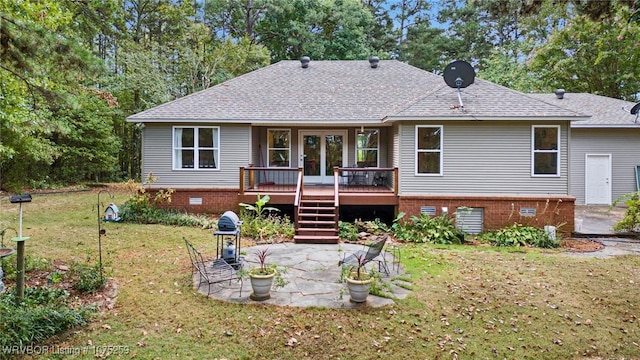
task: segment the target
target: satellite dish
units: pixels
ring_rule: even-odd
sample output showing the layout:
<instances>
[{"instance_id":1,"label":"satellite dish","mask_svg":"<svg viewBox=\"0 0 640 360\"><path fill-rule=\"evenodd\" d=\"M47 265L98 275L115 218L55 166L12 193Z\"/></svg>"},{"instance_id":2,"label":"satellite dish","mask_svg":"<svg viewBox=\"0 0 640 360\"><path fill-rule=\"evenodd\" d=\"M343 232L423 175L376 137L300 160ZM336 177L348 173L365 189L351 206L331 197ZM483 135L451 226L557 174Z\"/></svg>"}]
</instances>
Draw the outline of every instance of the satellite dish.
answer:
<instances>
[{"instance_id":1,"label":"satellite dish","mask_svg":"<svg viewBox=\"0 0 640 360\"><path fill-rule=\"evenodd\" d=\"M475 71L471 65L467 62L463 61L455 61L446 66L443 76L445 82L449 87L456 88L465 88L470 85L474 83L475 75Z\"/></svg>"},{"instance_id":2,"label":"satellite dish","mask_svg":"<svg viewBox=\"0 0 640 360\"><path fill-rule=\"evenodd\" d=\"M452 88L456 88L461 111L464 111L464 106L461 95L460 88L465 88L473 83L475 78L475 71L471 65L464 61L454 61L445 68L443 76L446 84Z\"/></svg>"},{"instance_id":3,"label":"satellite dish","mask_svg":"<svg viewBox=\"0 0 640 360\"><path fill-rule=\"evenodd\" d=\"M632 107L630 111L631 114L636 116L635 117L634 123L637 123L640 115L640 103L638 103Z\"/></svg>"}]
</instances>

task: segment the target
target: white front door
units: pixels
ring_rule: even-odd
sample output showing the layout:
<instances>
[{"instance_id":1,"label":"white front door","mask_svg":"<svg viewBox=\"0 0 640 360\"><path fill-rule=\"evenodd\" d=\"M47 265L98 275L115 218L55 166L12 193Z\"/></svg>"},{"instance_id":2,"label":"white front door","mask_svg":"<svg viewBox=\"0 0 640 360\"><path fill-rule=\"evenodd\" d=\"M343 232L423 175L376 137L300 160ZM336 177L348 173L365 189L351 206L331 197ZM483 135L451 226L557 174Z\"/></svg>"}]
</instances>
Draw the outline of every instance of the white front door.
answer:
<instances>
[{"instance_id":1,"label":"white front door","mask_svg":"<svg viewBox=\"0 0 640 360\"><path fill-rule=\"evenodd\" d=\"M585 169L585 204L599 204L610 205L612 200L611 197L611 154L586 154Z\"/></svg>"},{"instance_id":2,"label":"white front door","mask_svg":"<svg viewBox=\"0 0 640 360\"><path fill-rule=\"evenodd\" d=\"M347 159L347 130L301 130L299 134L299 167L303 167L304 179L305 183L309 183L328 184L333 182L333 166L345 167Z\"/></svg>"}]
</instances>

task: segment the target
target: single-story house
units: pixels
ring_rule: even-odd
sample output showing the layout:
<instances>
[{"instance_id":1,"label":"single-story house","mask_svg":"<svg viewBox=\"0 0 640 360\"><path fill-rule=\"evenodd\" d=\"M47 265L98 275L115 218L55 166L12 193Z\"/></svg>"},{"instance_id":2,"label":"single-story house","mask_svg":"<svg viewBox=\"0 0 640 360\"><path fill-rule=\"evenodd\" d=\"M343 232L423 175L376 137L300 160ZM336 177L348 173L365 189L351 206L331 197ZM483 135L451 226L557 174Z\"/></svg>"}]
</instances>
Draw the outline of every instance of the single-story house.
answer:
<instances>
[{"instance_id":1,"label":"single-story house","mask_svg":"<svg viewBox=\"0 0 640 360\"><path fill-rule=\"evenodd\" d=\"M480 79L461 90L447 86L442 77L395 60L378 61L373 58L367 61L282 61L235 78L207 89L130 116L128 120L142 125L142 172L158 178L149 190L175 189L171 206L198 212L222 213L226 210L239 210L239 202L254 203L258 194L271 196L270 206L290 207L296 226L296 242L337 242L338 220L353 211L392 209L392 213L440 215L444 212L457 216L457 226L474 233L498 228L518 221L539 225L564 225L559 231L573 231L575 197L570 192L569 143L571 122L588 120L586 115Z\"/></svg>"},{"instance_id":2,"label":"single-story house","mask_svg":"<svg viewBox=\"0 0 640 360\"><path fill-rule=\"evenodd\" d=\"M610 205L621 196L638 190L638 174L640 163L640 119L630 112L635 103L598 95L583 93L565 93L563 89L553 94L531 94L538 99L574 111L590 115L589 119L571 122L569 157L569 194L576 197L576 205Z\"/></svg>"}]
</instances>

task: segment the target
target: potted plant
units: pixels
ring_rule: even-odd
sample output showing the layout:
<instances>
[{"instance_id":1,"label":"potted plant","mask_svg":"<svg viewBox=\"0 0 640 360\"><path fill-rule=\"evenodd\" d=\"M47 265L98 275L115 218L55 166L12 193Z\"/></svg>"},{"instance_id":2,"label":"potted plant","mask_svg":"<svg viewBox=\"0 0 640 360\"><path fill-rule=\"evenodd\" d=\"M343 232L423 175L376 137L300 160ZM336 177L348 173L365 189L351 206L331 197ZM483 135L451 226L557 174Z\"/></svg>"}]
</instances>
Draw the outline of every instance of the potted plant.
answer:
<instances>
[{"instance_id":1,"label":"potted plant","mask_svg":"<svg viewBox=\"0 0 640 360\"><path fill-rule=\"evenodd\" d=\"M357 260L357 264L358 265L342 269L346 269L346 276L344 276L350 296L350 301L356 303L361 303L366 302L370 288L375 278L374 274L367 272L364 266L365 260L365 254L356 254L355 256Z\"/></svg>"},{"instance_id":2,"label":"potted plant","mask_svg":"<svg viewBox=\"0 0 640 360\"><path fill-rule=\"evenodd\" d=\"M270 290L273 288L283 287L287 283L281 275L288 269L279 267L275 264L266 265L266 261L268 254L268 249L266 248L255 251L259 262L259 266L249 269L243 275L249 276L253 291L249 299L256 301L262 301L270 299Z\"/></svg>"}]
</instances>

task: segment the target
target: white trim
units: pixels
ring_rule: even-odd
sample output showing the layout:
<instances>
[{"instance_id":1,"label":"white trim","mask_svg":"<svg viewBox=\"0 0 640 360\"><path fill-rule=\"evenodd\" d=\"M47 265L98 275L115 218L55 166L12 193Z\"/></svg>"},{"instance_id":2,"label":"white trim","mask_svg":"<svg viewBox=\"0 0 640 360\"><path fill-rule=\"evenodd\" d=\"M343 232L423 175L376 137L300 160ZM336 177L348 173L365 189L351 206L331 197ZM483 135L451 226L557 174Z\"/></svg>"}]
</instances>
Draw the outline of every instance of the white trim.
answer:
<instances>
[{"instance_id":1,"label":"white trim","mask_svg":"<svg viewBox=\"0 0 640 360\"><path fill-rule=\"evenodd\" d=\"M377 140L377 147L375 148L358 148L358 134L360 133L360 129L355 129L355 156L354 158L355 160L356 165L358 161L358 150L376 150L376 166L374 167L380 167L380 145L381 133L380 129L376 128L364 128L364 132L369 131L376 131L378 139Z\"/></svg>"},{"instance_id":2,"label":"white trim","mask_svg":"<svg viewBox=\"0 0 640 360\"><path fill-rule=\"evenodd\" d=\"M267 128L266 134L267 138L266 145L266 158L267 160L265 165L268 167L278 168L280 166L271 166L271 162L269 156L269 151L272 149L284 150L286 148L270 148L269 143L270 131L283 131L288 132L289 136L288 137L288 143L289 143L287 148L289 156L288 157L288 165L284 167L291 167L291 157L292 153L291 149L292 141L292 132L291 128Z\"/></svg>"},{"instance_id":3,"label":"white trim","mask_svg":"<svg viewBox=\"0 0 640 360\"><path fill-rule=\"evenodd\" d=\"M343 136L342 159L342 167L348 167L348 129L300 129L298 132L298 155L299 159L298 163L298 167L303 168L304 173L304 142L303 140L305 135L316 135L320 137L320 163L317 165L320 166L320 175L316 176L308 175L304 175L305 183L333 183L333 177L328 175L324 175L324 167L326 163L326 146L325 135L339 135Z\"/></svg>"},{"instance_id":4,"label":"white trim","mask_svg":"<svg viewBox=\"0 0 640 360\"><path fill-rule=\"evenodd\" d=\"M219 171L221 167L220 164L221 153L220 146L220 133L221 131L220 126L173 126L171 134L172 138L172 170L177 171ZM176 129L194 129L194 144L193 148L189 147L177 147ZM192 149L194 153L193 164L193 168L188 168L178 167L177 151L185 149ZM215 134L213 147L200 147L198 143L198 135L199 129L214 129ZM199 165L199 149L214 151L214 159L215 168L200 168Z\"/></svg>"},{"instance_id":5,"label":"white trim","mask_svg":"<svg viewBox=\"0 0 640 360\"><path fill-rule=\"evenodd\" d=\"M443 176L443 171L444 163L443 165L444 142L444 132L443 125L415 125L414 132L414 176ZM440 128L440 147L437 151L439 152L439 164L440 164L438 173L418 173L418 152L437 152L434 150L428 150L418 151L418 128Z\"/></svg>"},{"instance_id":6,"label":"white trim","mask_svg":"<svg viewBox=\"0 0 640 360\"><path fill-rule=\"evenodd\" d=\"M532 125L531 132L531 159L530 157L531 169L530 167L532 177L560 177L560 169L561 165L560 161L561 157L561 125ZM557 128L557 137L556 141L557 145L557 150L535 150L535 128ZM556 153L556 174L535 174L535 153Z\"/></svg>"}]
</instances>

